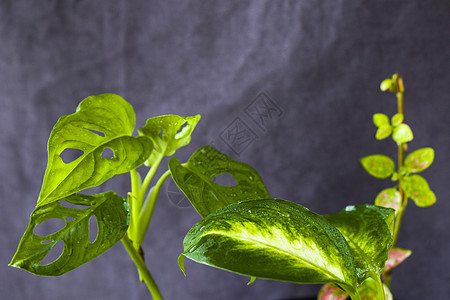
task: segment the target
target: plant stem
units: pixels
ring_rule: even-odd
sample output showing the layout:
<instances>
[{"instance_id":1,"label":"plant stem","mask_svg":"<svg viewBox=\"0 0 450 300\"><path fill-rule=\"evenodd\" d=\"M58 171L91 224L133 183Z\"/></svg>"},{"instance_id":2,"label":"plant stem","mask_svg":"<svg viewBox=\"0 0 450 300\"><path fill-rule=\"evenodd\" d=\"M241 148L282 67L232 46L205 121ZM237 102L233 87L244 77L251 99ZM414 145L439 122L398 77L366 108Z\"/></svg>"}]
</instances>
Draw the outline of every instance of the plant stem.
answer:
<instances>
[{"instance_id":1,"label":"plant stem","mask_svg":"<svg viewBox=\"0 0 450 300\"><path fill-rule=\"evenodd\" d=\"M130 171L131 183L131 195L128 195L128 200L130 207L130 211L131 219L129 229L129 234L127 235L133 239L134 234L136 225L138 221L137 215L138 216L139 215L140 207L138 203L137 197L139 196L140 190L141 181L138 173L135 168L134 170Z\"/></svg>"},{"instance_id":2,"label":"plant stem","mask_svg":"<svg viewBox=\"0 0 450 300\"><path fill-rule=\"evenodd\" d=\"M145 201L139 216L136 231L136 243L140 245L142 243L151 220L157 198L159 194L161 188L163 184L170 174L170 170L167 170L160 178L155 185L150 191Z\"/></svg>"},{"instance_id":3,"label":"plant stem","mask_svg":"<svg viewBox=\"0 0 450 300\"><path fill-rule=\"evenodd\" d=\"M147 268L142 258L134 247L130 239L125 235L121 240L126 250L129 254L134 263L139 271L139 273L142 277L148 288L154 300L162 300L163 298L150 272Z\"/></svg>"},{"instance_id":4,"label":"plant stem","mask_svg":"<svg viewBox=\"0 0 450 300\"><path fill-rule=\"evenodd\" d=\"M397 212L394 228L393 237L393 243L392 247L395 247L397 242L400 227L403 215L407 205L408 200L400 183L399 185L399 191L401 198L401 205ZM397 100L398 113L404 115L403 110L403 95L404 91L403 82L400 76L397 73L396 82L397 90L396 94ZM405 153L406 143L399 143L398 146L398 168L400 169L404 164L404 157ZM383 278L385 283L389 288L391 282L392 272L392 268L388 271L383 273ZM403 180L401 177L399 181Z\"/></svg>"},{"instance_id":5,"label":"plant stem","mask_svg":"<svg viewBox=\"0 0 450 300\"><path fill-rule=\"evenodd\" d=\"M149 184L157 169L164 155L160 155L151 167L144 180L143 181L139 197L142 202L141 202L142 204L144 199L148 188Z\"/></svg>"}]
</instances>

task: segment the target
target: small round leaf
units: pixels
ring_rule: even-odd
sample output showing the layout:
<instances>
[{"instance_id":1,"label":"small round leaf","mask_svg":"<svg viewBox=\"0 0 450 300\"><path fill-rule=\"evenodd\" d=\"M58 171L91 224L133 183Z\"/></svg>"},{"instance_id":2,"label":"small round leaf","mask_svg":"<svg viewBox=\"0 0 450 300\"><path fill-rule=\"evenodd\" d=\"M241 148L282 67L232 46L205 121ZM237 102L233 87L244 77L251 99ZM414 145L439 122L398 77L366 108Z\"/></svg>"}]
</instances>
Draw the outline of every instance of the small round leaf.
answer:
<instances>
[{"instance_id":1,"label":"small round leaf","mask_svg":"<svg viewBox=\"0 0 450 300\"><path fill-rule=\"evenodd\" d=\"M364 157L360 160L365 170L371 175L377 178L383 179L388 177L392 175L394 171L395 165L394 161L386 155L372 155Z\"/></svg>"},{"instance_id":2,"label":"small round leaf","mask_svg":"<svg viewBox=\"0 0 450 300\"><path fill-rule=\"evenodd\" d=\"M411 128L406 124L401 124L393 129L393 140L399 144L408 142L412 140L413 140L413 134Z\"/></svg>"},{"instance_id":3,"label":"small round leaf","mask_svg":"<svg viewBox=\"0 0 450 300\"><path fill-rule=\"evenodd\" d=\"M391 121L392 126L396 126L400 125L403 121L404 119L404 115L400 113L395 114L392 118Z\"/></svg>"},{"instance_id":4,"label":"small round leaf","mask_svg":"<svg viewBox=\"0 0 450 300\"><path fill-rule=\"evenodd\" d=\"M382 113L377 113L373 115L373 123L378 127L382 126L383 125L389 125L389 120L388 116Z\"/></svg>"},{"instance_id":5,"label":"small round leaf","mask_svg":"<svg viewBox=\"0 0 450 300\"><path fill-rule=\"evenodd\" d=\"M381 125L378 129L376 133L376 138L377 140L381 140L387 138L392 132L392 126L388 125L390 124L384 124L386 125Z\"/></svg>"}]
</instances>

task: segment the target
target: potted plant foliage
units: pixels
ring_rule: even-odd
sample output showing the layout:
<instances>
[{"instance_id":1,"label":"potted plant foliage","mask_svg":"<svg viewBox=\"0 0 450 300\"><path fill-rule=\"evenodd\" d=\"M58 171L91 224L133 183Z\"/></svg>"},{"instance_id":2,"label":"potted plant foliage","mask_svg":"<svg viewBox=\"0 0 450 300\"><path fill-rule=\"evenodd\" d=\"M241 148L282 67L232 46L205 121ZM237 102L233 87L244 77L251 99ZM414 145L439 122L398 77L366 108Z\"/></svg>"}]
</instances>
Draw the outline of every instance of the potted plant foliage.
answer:
<instances>
[{"instance_id":1,"label":"potted plant foliage","mask_svg":"<svg viewBox=\"0 0 450 300\"><path fill-rule=\"evenodd\" d=\"M395 93L398 100L398 112L390 119L384 114L374 114L373 121L378 128L375 138L384 139L391 135L398 148L397 169L392 159L383 155L371 155L360 159L368 173L378 178L390 178L396 185L379 193L373 205L348 205L338 213L325 215L316 214L298 203L271 197L261 177L252 167L229 157L210 146L201 147L183 164L174 156L169 161L167 170L157 180L153 178L163 159L189 143L200 116L183 117L175 115L166 115L150 118L143 127L138 129L138 136L134 136L135 114L132 105L116 94L92 95L81 102L75 113L61 117L53 128L48 141L48 162L37 204L10 265L38 275L59 276L76 268L102 254L120 240L138 269L141 281L145 282L154 299L164 299L144 261L143 242L163 183L170 175L203 219L189 230L183 242L184 252L177 258L183 273L185 257L200 263L248 276L249 284L258 278L298 283L324 283L318 299L392 299L389 287L392 269L412 253L396 246L400 224L409 198L419 206L431 206L436 200L425 179L417 174L430 166L435 155L431 148L421 148L406 155L408 142L414 138L411 129L404 121L403 108L403 82L398 73L383 81L381 88ZM125 199L112 192L90 195L79 193L86 189L98 186L113 176L129 172L131 180L131 190ZM54 218L64 224L55 232L40 234L38 228ZM232 186L224 186L215 182L214 178L225 173L230 174L237 184ZM49 262L44 262L45 258L58 243L63 245L62 255ZM149 167L147 174L143 177L136 169L142 165ZM93 238L89 223L94 219L98 230Z\"/></svg>"}]
</instances>

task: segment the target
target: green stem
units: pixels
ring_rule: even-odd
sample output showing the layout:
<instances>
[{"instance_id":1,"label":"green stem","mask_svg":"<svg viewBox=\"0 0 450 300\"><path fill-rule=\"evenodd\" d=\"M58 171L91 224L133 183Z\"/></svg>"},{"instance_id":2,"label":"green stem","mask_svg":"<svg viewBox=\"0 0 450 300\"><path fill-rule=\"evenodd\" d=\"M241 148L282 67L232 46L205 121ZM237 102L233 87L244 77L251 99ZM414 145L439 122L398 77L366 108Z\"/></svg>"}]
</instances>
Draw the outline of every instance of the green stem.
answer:
<instances>
[{"instance_id":1,"label":"green stem","mask_svg":"<svg viewBox=\"0 0 450 300\"><path fill-rule=\"evenodd\" d=\"M144 238L150 222L152 217L158 195L163 184L170 174L170 170L167 170L159 179L155 185L150 191L145 201L139 216L138 223L139 225L137 229L136 235L137 239L136 241L139 245L142 244Z\"/></svg>"},{"instance_id":2,"label":"green stem","mask_svg":"<svg viewBox=\"0 0 450 300\"><path fill-rule=\"evenodd\" d=\"M393 247L395 246L398 238L398 234L403 214L407 204L407 198L405 195L403 188L399 184L399 192L401 196L401 206L398 211L394 229L393 240ZM403 114L403 85L401 77L397 75L397 85L399 90L396 94L397 98L398 113ZM398 146L398 169L402 168L404 164L405 147L405 143L400 143Z\"/></svg>"},{"instance_id":3,"label":"green stem","mask_svg":"<svg viewBox=\"0 0 450 300\"><path fill-rule=\"evenodd\" d=\"M398 209L394 227L393 238L393 247L395 247L397 242L401 223L403 215L407 205L408 200L403 189L399 183L399 191L401 198L401 204L399 209ZM398 113L404 115L403 110L403 97L404 91L403 82L400 76L397 76L396 82L397 90L396 94L397 100ZM400 169L404 164L405 149L406 144L401 142L398 146L398 168ZM388 271L382 273L385 284L390 287L392 275L392 268Z\"/></svg>"},{"instance_id":4,"label":"green stem","mask_svg":"<svg viewBox=\"0 0 450 300\"><path fill-rule=\"evenodd\" d=\"M162 300L163 298L150 272L147 268L142 258L134 247L130 239L126 235L121 240L126 250L135 264L139 272L147 286L154 300Z\"/></svg>"},{"instance_id":5,"label":"green stem","mask_svg":"<svg viewBox=\"0 0 450 300\"><path fill-rule=\"evenodd\" d=\"M373 279L376 281L377 291L377 299L381 300L385 300L385 295L384 291L383 284L379 276L377 276Z\"/></svg>"},{"instance_id":6,"label":"green stem","mask_svg":"<svg viewBox=\"0 0 450 300\"><path fill-rule=\"evenodd\" d=\"M138 221L138 217L142 204L139 203L139 199L137 197L139 196L140 190L141 180L139 175L135 168L134 170L130 171L131 183L131 196L129 193L128 198L130 207L130 211L131 219L129 229L129 237L133 239L136 225Z\"/></svg>"},{"instance_id":7,"label":"green stem","mask_svg":"<svg viewBox=\"0 0 450 300\"><path fill-rule=\"evenodd\" d=\"M165 155L160 155L156 160L153 165L152 165L143 182L142 185L139 197L142 202L143 202L146 193L150 182L154 175L160 163L164 156Z\"/></svg>"}]
</instances>

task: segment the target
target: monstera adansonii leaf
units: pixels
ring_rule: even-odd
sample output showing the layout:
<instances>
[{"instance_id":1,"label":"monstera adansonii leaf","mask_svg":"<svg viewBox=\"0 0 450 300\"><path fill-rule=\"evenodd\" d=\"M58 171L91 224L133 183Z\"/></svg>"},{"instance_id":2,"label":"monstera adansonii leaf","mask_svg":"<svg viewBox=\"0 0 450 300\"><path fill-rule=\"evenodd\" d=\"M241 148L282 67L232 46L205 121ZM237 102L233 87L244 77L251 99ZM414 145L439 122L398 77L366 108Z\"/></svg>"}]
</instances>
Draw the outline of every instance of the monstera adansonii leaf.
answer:
<instances>
[{"instance_id":1,"label":"monstera adansonii leaf","mask_svg":"<svg viewBox=\"0 0 450 300\"><path fill-rule=\"evenodd\" d=\"M136 168L145 162L151 154L153 148L152 141L146 137L131 137L135 124L135 114L131 105L120 96L113 94L103 94L89 97L81 102L75 113L61 117L55 125L50 135L48 143L48 163L37 205L39 207L53 202L87 188L98 186L113 176L127 172ZM64 161L62 157L64 151L76 151L80 152L80 156L71 161Z\"/></svg>"},{"instance_id":2,"label":"monstera adansonii leaf","mask_svg":"<svg viewBox=\"0 0 450 300\"><path fill-rule=\"evenodd\" d=\"M246 200L252 200L268 198L270 197L266 187L261 177L251 166L233 159L222 153L210 146L204 146L197 150L186 163L181 164L177 158L172 158L169 162L169 168L174 181L201 216L205 217L211 213L214 212L231 204ZM223 174L228 174L232 176L236 184L231 186L225 186L215 182L214 178Z\"/></svg>"},{"instance_id":3,"label":"monstera adansonii leaf","mask_svg":"<svg viewBox=\"0 0 450 300\"><path fill-rule=\"evenodd\" d=\"M176 115L164 115L151 118L149 118L144 126L138 129L138 131L141 136L145 136L152 140L154 147L154 149L151 155L145 163L147 166L151 166L165 156L170 156L174 154L176 150L189 144L191 139L191 135L201 117L200 115L184 117Z\"/></svg>"},{"instance_id":4,"label":"monstera adansonii leaf","mask_svg":"<svg viewBox=\"0 0 450 300\"><path fill-rule=\"evenodd\" d=\"M58 276L72 270L104 253L121 239L127 231L128 223L128 203L122 198L112 191L92 196L88 195L76 194L60 199L71 204L64 206L58 201L36 208L31 215L28 227L25 232L10 265L38 275L53 276ZM43 236L36 234L36 228L43 225L43 223L52 219L57 219L65 223L63 228L53 233ZM64 244L62 254L52 262L45 264L41 263L47 255L58 242ZM90 242L90 220L93 215L96 219L97 225L96 237L94 241Z\"/></svg>"}]
</instances>

